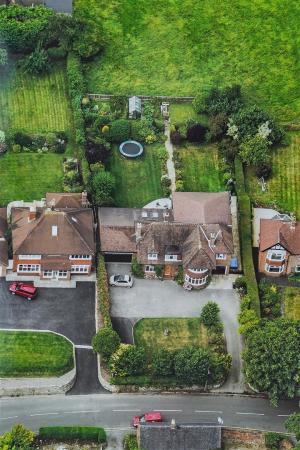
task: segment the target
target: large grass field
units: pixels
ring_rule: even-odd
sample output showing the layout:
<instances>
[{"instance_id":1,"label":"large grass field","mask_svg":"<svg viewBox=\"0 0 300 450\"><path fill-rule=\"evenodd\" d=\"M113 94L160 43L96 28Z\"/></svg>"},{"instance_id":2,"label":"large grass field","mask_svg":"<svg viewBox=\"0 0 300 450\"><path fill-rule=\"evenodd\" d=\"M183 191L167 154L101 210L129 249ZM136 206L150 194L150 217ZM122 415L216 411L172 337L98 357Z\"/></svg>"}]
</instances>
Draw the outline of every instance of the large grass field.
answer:
<instances>
[{"instance_id":1,"label":"large grass field","mask_svg":"<svg viewBox=\"0 0 300 450\"><path fill-rule=\"evenodd\" d=\"M222 86L240 83L246 96L269 110L283 122L292 121L300 123L300 86L298 79L300 64L298 48L300 40L299 16L300 6L298 0L253 0L221 0L217 1L205 0L198 1L184 0L139 0L137 9L135 0L117 0L113 2L89 0L84 0L89 3L94 13L102 16L104 20L105 36L107 42L104 52L86 66L86 74L89 86L89 91L119 94L154 94L193 95L211 86ZM79 7L83 0L78 0L74 3Z\"/></svg>"},{"instance_id":2,"label":"large grass field","mask_svg":"<svg viewBox=\"0 0 300 450\"><path fill-rule=\"evenodd\" d=\"M36 377L59 376L67 372L72 369L74 365L73 356L73 348L70 342L61 336L49 332L45 333L38 332L18 331L0 331L0 377Z\"/></svg>"},{"instance_id":3,"label":"large grass field","mask_svg":"<svg viewBox=\"0 0 300 450\"><path fill-rule=\"evenodd\" d=\"M203 324L202 325L199 318L161 318L157 319L143 319L138 322L134 328L134 332L135 344L144 347L149 357L155 352L161 348L169 350L177 350L182 348L185 346L208 347L208 335L207 330ZM165 337L164 330L169 329L169 334Z\"/></svg>"},{"instance_id":4,"label":"large grass field","mask_svg":"<svg viewBox=\"0 0 300 450\"><path fill-rule=\"evenodd\" d=\"M158 156L157 152L163 144L154 144L146 147L142 156L135 159L128 159L122 156L117 147L114 148L110 163L110 169L116 180L116 191L115 198L117 206L122 207L142 207L149 202L162 197L162 193L160 181L162 174L162 163Z\"/></svg>"},{"instance_id":5,"label":"large grass field","mask_svg":"<svg viewBox=\"0 0 300 450\"><path fill-rule=\"evenodd\" d=\"M224 190L224 187L220 180L218 152L216 146L212 145L197 145L187 144L179 148L180 155L182 159L182 166L181 170L183 179L183 187L185 191L200 192L216 192Z\"/></svg>"},{"instance_id":6,"label":"large grass field","mask_svg":"<svg viewBox=\"0 0 300 450\"><path fill-rule=\"evenodd\" d=\"M247 184L247 189L250 195L252 201L265 206L274 206L285 212L295 212L299 221L300 217L300 133L291 133L291 144L287 147L282 147L275 150L272 157L273 175L267 183L267 191L262 193L260 184L252 169L248 169L246 178Z\"/></svg>"},{"instance_id":7,"label":"large grass field","mask_svg":"<svg viewBox=\"0 0 300 450\"><path fill-rule=\"evenodd\" d=\"M7 153L0 157L0 206L4 206L9 202L15 200L21 200L28 201L36 199L38 200L45 196L45 192L60 192L62 189L62 161L63 155L51 154L43 154L25 153L19 154Z\"/></svg>"},{"instance_id":8,"label":"large grass field","mask_svg":"<svg viewBox=\"0 0 300 450\"><path fill-rule=\"evenodd\" d=\"M67 92L66 70L64 64L55 65L49 74L37 77L25 74L21 69L17 69L12 61L9 67L5 72L0 70L0 129L19 128L32 132L43 131L72 131L71 118L71 113L68 101Z\"/></svg>"},{"instance_id":9,"label":"large grass field","mask_svg":"<svg viewBox=\"0 0 300 450\"><path fill-rule=\"evenodd\" d=\"M300 320L300 288L293 287L289 287L284 289L284 306L285 316L289 319Z\"/></svg>"}]
</instances>

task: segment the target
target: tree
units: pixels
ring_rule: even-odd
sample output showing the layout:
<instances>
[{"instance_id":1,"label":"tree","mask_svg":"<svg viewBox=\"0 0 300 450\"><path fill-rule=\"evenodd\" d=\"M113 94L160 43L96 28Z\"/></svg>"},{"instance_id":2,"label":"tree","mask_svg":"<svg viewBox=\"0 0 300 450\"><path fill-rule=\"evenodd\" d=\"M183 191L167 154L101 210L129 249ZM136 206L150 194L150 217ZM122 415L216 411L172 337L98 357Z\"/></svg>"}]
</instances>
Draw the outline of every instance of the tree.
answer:
<instances>
[{"instance_id":1,"label":"tree","mask_svg":"<svg viewBox=\"0 0 300 450\"><path fill-rule=\"evenodd\" d=\"M299 441L300 439L300 413L296 413L291 414L285 422L285 428L286 428L288 432L295 434L297 440Z\"/></svg>"},{"instance_id":2,"label":"tree","mask_svg":"<svg viewBox=\"0 0 300 450\"><path fill-rule=\"evenodd\" d=\"M204 141L207 130L207 128L199 123L198 123L188 126L187 133L187 140L191 142L202 142Z\"/></svg>"},{"instance_id":3,"label":"tree","mask_svg":"<svg viewBox=\"0 0 300 450\"><path fill-rule=\"evenodd\" d=\"M50 19L54 14L52 9L41 6L25 7L15 4L5 7L7 6L0 6L0 36L11 50L16 53L25 53L34 50L38 42L42 32L47 26Z\"/></svg>"},{"instance_id":4,"label":"tree","mask_svg":"<svg viewBox=\"0 0 300 450\"><path fill-rule=\"evenodd\" d=\"M98 136L95 136L95 134L89 134L87 140L87 145L86 156L89 163L89 164L93 164L98 162L102 162L105 163L108 158L110 154L111 148L110 144L104 139Z\"/></svg>"},{"instance_id":5,"label":"tree","mask_svg":"<svg viewBox=\"0 0 300 450\"><path fill-rule=\"evenodd\" d=\"M115 353L110 357L109 364L109 368L111 372L112 376L124 377L127 376L143 374L145 372L147 364L146 361L146 356L144 348L133 345L127 344L121 344Z\"/></svg>"},{"instance_id":6,"label":"tree","mask_svg":"<svg viewBox=\"0 0 300 450\"><path fill-rule=\"evenodd\" d=\"M76 21L76 33L73 42L73 49L83 58L90 58L94 56L102 50L105 44L103 27L101 14L95 14L95 8L92 7L90 2L81 2L80 7L76 7L76 3L74 10L74 17Z\"/></svg>"},{"instance_id":7,"label":"tree","mask_svg":"<svg viewBox=\"0 0 300 450\"><path fill-rule=\"evenodd\" d=\"M109 327L104 327L99 330L93 338L92 343L93 348L95 352L100 353L107 360L118 348L121 342L120 338L117 332L113 328Z\"/></svg>"},{"instance_id":8,"label":"tree","mask_svg":"<svg viewBox=\"0 0 300 450\"><path fill-rule=\"evenodd\" d=\"M0 450L33 450L33 443L36 437L35 433L27 429L21 424L18 424L13 426L12 430L3 434L0 438Z\"/></svg>"},{"instance_id":9,"label":"tree","mask_svg":"<svg viewBox=\"0 0 300 450\"><path fill-rule=\"evenodd\" d=\"M210 117L209 124L209 131L208 135L210 139L210 141L219 141L226 136L228 118L227 115L223 112L222 112Z\"/></svg>"},{"instance_id":10,"label":"tree","mask_svg":"<svg viewBox=\"0 0 300 450\"><path fill-rule=\"evenodd\" d=\"M255 136L246 138L245 141L240 144L239 155L243 162L247 165L263 166L270 161L270 151L268 143L265 138L257 135Z\"/></svg>"},{"instance_id":11,"label":"tree","mask_svg":"<svg viewBox=\"0 0 300 450\"><path fill-rule=\"evenodd\" d=\"M4 66L6 65L8 61L8 57L7 50L3 48L0 48L0 66Z\"/></svg>"},{"instance_id":12,"label":"tree","mask_svg":"<svg viewBox=\"0 0 300 450\"><path fill-rule=\"evenodd\" d=\"M194 107L198 113L205 113L211 116L215 116L219 114L224 114L228 116L238 111L242 107L243 103L241 93L241 87L238 85L232 85L234 86L227 87L222 90L221 89L213 88L204 93L199 94L194 101Z\"/></svg>"},{"instance_id":13,"label":"tree","mask_svg":"<svg viewBox=\"0 0 300 450\"><path fill-rule=\"evenodd\" d=\"M95 172L90 175L88 185L88 189L92 196L94 203L99 206L104 205L110 205L113 201L113 195L115 188L115 178L110 172L106 171L98 171L100 172Z\"/></svg>"},{"instance_id":14,"label":"tree","mask_svg":"<svg viewBox=\"0 0 300 450\"><path fill-rule=\"evenodd\" d=\"M262 392L267 392L273 404L276 404L280 396L287 396L292 398L296 395L300 380L299 376L300 370L300 326L299 322L283 319L279 319L272 321L263 321L260 327L256 327L247 335L246 340L247 345L243 355L244 357L244 368L247 382L256 389Z\"/></svg>"},{"instance_id":15,"label":"tree","mask_svg":"<svg viewBox=\"0 0 300 450\"><path fill-rule=\"evenodd\" d=\"M110 128L109 134L109 138L112 142L116 143L120 143L129 139L130 137L130 123L128 120L124 119L118 119L114 121L113 121Z\"/></svg>"},{"instance_id":16,"label":"tree","mask_svg":"<svg viewBox=\"0 0 300 450\"><path fill-rule=\"evenodd\" d=\"M175 373L176 377L187 385L196 384L203 386L207 383L210 375L211 359L209 351L201 348L185 347L176 354L175 359Z\"/></svg>"},{"instance_id":17,"label":"tree","mask_svg":"<svg viewBox=\"0 0 300 450\"><path fill-rule=\"evenodd\" d=\"M176 145L180 145L182 142L183 138L180 132L180 131L175 129L170 132L170 139L172 143L172 144Z\"/></svg>"},{"instance_id":18,"label":"tree","mask_svg":"<svg viewBox=\"0 0 300 450\"><path fill-rule=\"evenodd\" d=\"M48 72L50 69L50 64L48 56L47 51L42 48L40 44L38 44L37 48L29 55L23 59L23 67L25 71L31 74L36 75L42 74Z\"/></svg>"},{"instance_id":19,"label":"tree","mask_svg":"<svg viewBox=\"0 0 300 450\"><path fill-rule=\"evenodd\" d=\"M155 353L154 353L152 361L152 368L154 375L159 376L169 376L174 374L174 352L166 350L167 349L160 349Z\"/></svg>"},{"instance_id":20,"label":"tree","mask_svg":"<svg viewBox=\"0 0 300 450\"><path fill-rule=\"evenodd\" d=\"M213 326L217 323L220 322L219 314L220 310L219 306L214 302L210 300L203 308L200 315L202 323L206 326L209 327Z\"/></svg>"}]
</instances>

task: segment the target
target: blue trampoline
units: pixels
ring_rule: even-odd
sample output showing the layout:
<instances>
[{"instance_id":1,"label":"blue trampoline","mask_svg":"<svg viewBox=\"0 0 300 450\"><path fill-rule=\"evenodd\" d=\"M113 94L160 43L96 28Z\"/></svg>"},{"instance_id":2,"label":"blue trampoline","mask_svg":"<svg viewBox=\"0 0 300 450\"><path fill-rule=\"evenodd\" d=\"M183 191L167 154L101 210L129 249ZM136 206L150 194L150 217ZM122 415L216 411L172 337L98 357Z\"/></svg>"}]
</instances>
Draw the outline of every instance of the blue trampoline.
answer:
<instances>
[{"instance_id":1,"label":"blue trampoline","mask_svg":"<svg viewBox=\"0 0 300 450\"><path fill-rule=\"evenodd\" d=\"M133 140L129 140L120 144L119 150L122 155L129 158L135 158L139 156L143 153L144 150L142 145L138 142Z\"/></svg>"}]
</instances>

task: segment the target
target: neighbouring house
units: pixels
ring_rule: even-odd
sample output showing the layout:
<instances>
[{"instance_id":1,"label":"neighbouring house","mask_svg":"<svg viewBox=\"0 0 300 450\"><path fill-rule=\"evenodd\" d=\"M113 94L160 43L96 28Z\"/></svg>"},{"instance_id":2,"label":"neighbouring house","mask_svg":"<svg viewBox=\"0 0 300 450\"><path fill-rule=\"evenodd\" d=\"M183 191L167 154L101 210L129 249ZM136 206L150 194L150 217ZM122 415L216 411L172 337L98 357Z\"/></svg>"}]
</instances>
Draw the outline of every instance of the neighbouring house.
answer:
<instances>
[{"instance_id":1,"label":"neighbouring house","mask_svg":"<svg viewBox=\"0 0 300 450\"><path fill-rule=\"evenodd\" d=\"M230 206L230 196L229 192L211 193L196 193L174 192L173 197L173 205L172 209L99 208L99 226L101 250L104 254L107 261L130 261L133 254L142 266L146 277L155 278L159 272L166 279L175 279L180 266L183 270L183 279L186 284L195 288L202 288L206 286L212 273L219 273L228 274L235 258L235 251L233 243Z\"/></svg>"},{"instance_id":2,"label":"neighbouring house","mask_svg":"<svg viewBox=\"0 0 300 450\"><path fill-rule=\"evenodd\" d=\"M269 208L257 207L259 208L252 208L252 213L253 217L252 224L252 240L254 249L259 247L259 243L260 227L261 219L267 219L280 220L288 222L292 220L291 216L287 214L282 214L277 211L273 209Z\"/></svg>"},{"instance_id":3,"label":"neighbouring house","mask_svg":"<svg viewBox=\"0 0 300 450\"><path fill-rule=\"evenodd\" d=\"M68 280L74 275L89 275L92 271L95 254L94 223L92 209L87 206L86 193L79 194L48 193L43 203L44 206L12 207L11 212L12 242L13 258L12 271L19 276L31 277L38 277L42 279L64 279Z\"/></svg>"},{"instance_id":4,"label":"neighbouring house","mask_svg":"<svg viewBox=\"0 0 300 450\"><path fill-rule=\"evenodd\" d=\"M128 112L129 118L134 119L140 118L141 116L142 109L142 105L140 97L136 96L133 96L129 98L128 105Z\"/></svg>"},{"instance_id":5,"label":"neighbouring house","mask_svg":"<svg viewBox=\"0 0 300 450\"><path fill-rule=\"evenodd\" d=\"M13 1L11 0L10 3L17 3L24 6L41 5L43 5L50 8L54 10L55 12L60 13L72 14L73 8L73 0L17 0Z\"/></svg>"},{"instance_id":6,"label":"neighbouring house","mask_svg":"<svg viewBox=\"0 0 300 450\"><path fill-rule=\"evenodd\" d=\"M8 266L8 245L6 237L7 227L7 215L6 217L7 212L6 208L0 208L0 277L4 277L6 275L6 271Z\"/></svg>"},{"instance_id":7,"label":"neighbouring house","mask_svg":"<svg viewBox=\"0 0 300 450\"><path fill-rule=\"evenodd\" d=\"M216 450L221 449L221 427L213 423L203 423L199 424L195 423L189 424L176 424L173 419L170 424L165 423L139 424L137 431L138 448L145 450Z\"/></svg>"},{"instance_id":8,"label":"neighbouring house","mask_svg":"<svg viewBox=\"0 0 300 450\"><path fill-rule=\"evenodd\" d=\"M300 273L300 223L287 215L288 220L261 219L260 224L259 249L259 272L269 276L279 276L288 275L292 273Z\"/></svg>"}]
</instances>

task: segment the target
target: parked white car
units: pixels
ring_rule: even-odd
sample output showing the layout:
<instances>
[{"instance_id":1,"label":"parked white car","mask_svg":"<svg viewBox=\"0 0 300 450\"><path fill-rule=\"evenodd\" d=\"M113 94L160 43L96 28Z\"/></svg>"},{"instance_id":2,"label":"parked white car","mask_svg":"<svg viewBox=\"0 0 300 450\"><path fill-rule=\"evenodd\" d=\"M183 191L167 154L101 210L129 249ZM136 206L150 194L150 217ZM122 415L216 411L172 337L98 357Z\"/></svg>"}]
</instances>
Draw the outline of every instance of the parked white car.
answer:
<instances>
[{"instance_id":1,"label":"parked white car","mask_svg":"<svg viewBox=\"0 0 300 450\"><path fill-rule=\"evenodd\" d=\"M131 288L133 285L133 278L129 275L112 275L109 280L109 284L112 286L126 287Z\"/></svg>"}]
</instances>

